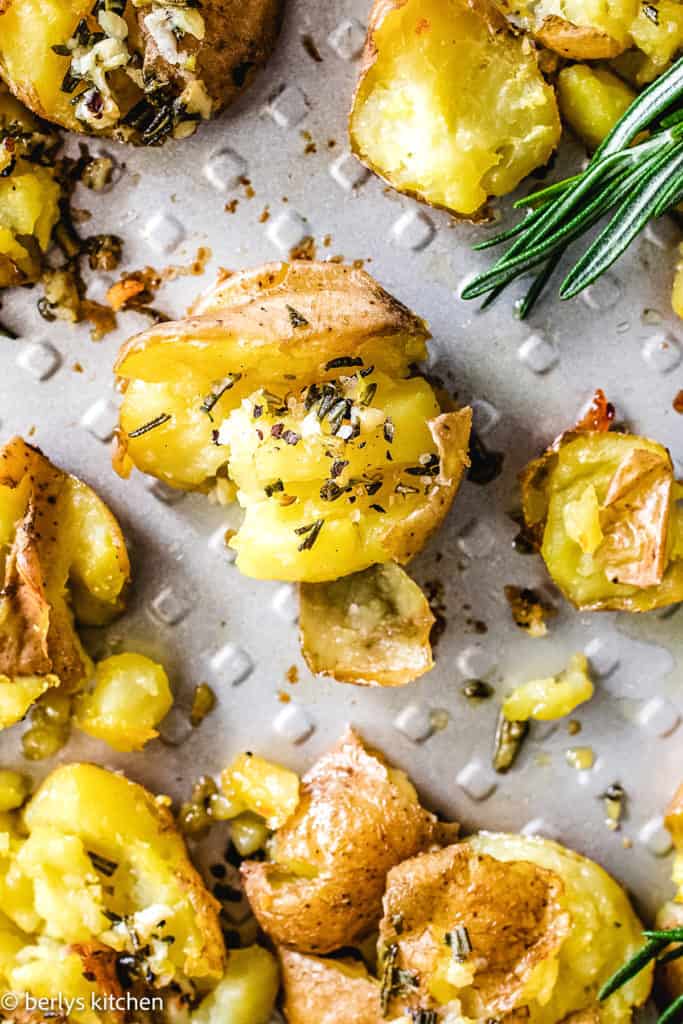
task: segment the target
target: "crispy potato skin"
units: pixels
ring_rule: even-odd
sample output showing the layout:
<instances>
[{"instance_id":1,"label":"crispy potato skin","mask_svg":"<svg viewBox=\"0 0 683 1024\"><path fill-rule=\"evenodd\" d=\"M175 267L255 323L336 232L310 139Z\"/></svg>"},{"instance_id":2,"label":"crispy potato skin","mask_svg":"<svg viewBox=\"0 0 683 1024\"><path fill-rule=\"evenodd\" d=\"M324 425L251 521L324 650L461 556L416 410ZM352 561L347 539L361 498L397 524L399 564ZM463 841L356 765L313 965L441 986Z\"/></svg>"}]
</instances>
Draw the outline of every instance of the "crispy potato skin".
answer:
<instances>
[{"instance_id":1,"label":"crispy potato skin","mask_svg":"<svg viewBox=\"0 0 683 1024\"><path fill-rule=\"evenodd\" d=\"M527 173L546 162L559 141L561 129L553 92L544 82L533 54L524 51L495 5L487 0L459 0L449 4L416 2L412 0L374 0L360 74L350 116L351 147L360 160L394 188L431 205L474 220L485 218L487 196L507 194ZM518 100L526 108L523 118L525 130L516 138L511 100L506 111L496 109L499 89L493 86L492 74L502 74L501 85L507 74L507 80L525 79ZM428 47L431 34L439 33L439 44L419 56L409 76L406 72L396 83L381 79L391 61L392 30L400 41L397 60L410 58L410 44ZM415 138L388 150L374 132L390 115L395 116L396 133L403 131L408 118L416 124ZM371 121L366 115L373 90L382 87L398 96L407 83L425 89L407 97L397 112L387 110L387 97L381 99ZM440 121L446 121L449 130L441 141L444 157L442 166L434 152L431 163L409 172L408 161L416 153L430 152ZM459 58L430 83L425 70L456 48ZM449 153L448 137L454 138L461 128L464 142ZM434 130L422 138L418 130L428 119ZM489 98L477 108L477 97L488 89ZM450 17L441 24L446 6ZM509 149L515 160L501 155ZM426 106L437 103L436 113ZM448 95L452 109L443 100ZM453 97L463 100L453 105Z\"/></svg>"},{"instance_id":2,"label":"crispy potato skin","mask_svg":"<svg viewBox=\"0 0 683 1024\"><path fill-rule=\"evenodd\" d=\"M144 59L145 74L170 85L177 97L195 83L200 83L210 105L212 116L234 100L272 53L281 25L284 0L209 0L201 6L204 29L202 40L186 34L181 49L197 63L192 71L187 70L184 62L175 63L161 52L145 21L154 8L151 2L135 7L129 4L125 12L129 33L126 41L130 51ZM69 58L57 55L50 49L55 45L64 45L74 31L80 19L89 16L93 4L79 0L70 0L67 5L50 0L42 7L33 0L11 0L0 6L0 73L14 94L38 115L72 130L98 135L109 135L136 142L141 138L120 123L100 129L77 118L68 94L61 91L61 82L69 66ZM108 81L123 117L145 94L121 69L109 73ZM38 26L29 53L20 27L28 23ZM99 27L92 17L93 27Z\"/></svg>"},{"instance_id":3,"label":"crispy potato skin","mask_svg":"<svg viewBox=\"0 0 683 1024\"><path fill-rule=\"evenodd\" d=\"M284 999L284 1011L288 1024L382 1024L380 1004L380 987L376 979L371 977L362 963L357 961L329 960L305 955L286 949L279 949Z\"/></svg>"},{"instance_id":4,"label":"crispy potato skin","mask_svg":"<svg viewBox=\"0 0 683 1024\"><path fill-rule=\"evenodd\" d=\"M607 59L615 57L624 50L624 46L600 29L587 25L578 25L557 15L549 15L544 17L534 36L541 44L565 57L583 60Z\"/></svg>"},{"instance_id":5,"label":"crispy potato skin","mask_svg":"<svg viewBox=\"0 0 683 1024\"><path fill-rule=\"evenodd\" d=\"M645 971L598 1007L597 992L606 979L642 945L642 928L622 888L593 862L549 840L483 832L457 845L420 855L389 871L379 941L386 965L387 951L393 951L393 966L413 974L415 987L400 985L390 1000L387 1017L392 1018L411 1009L438 1009L458 999L464 1017L487 1017L494 1006L500 1020L532 1020L539 1024L600 1020L605 1024L629 1024L633 1008L646 1002L652 984L652 970ZM466 927L473 951L460 961L444 939L458 925Z\"/></svg>"},{"instance_id":6,"label":"crispy potato skin","mask_svg":"<svg viewBox=\"0 0 683 1024\"><path fill-rule=\"evenodd\" d=\"M432 669L433 661L429 637L435 620L425 596L415 582L393 561L327 584L301 584L299 626L302 651L311 671L333 677L337 681L362 685L399 686L405 685Z\"/></svg>"},{"instance_id":7,"label":"crispy potato skin","mask_svg":"<svg viewBox=\"0 0 683 1024\"><path fill-rule=\"evenodd\" d=\"M415 972L420 982L413 995L395 998L389 1006L394 1015L432 1003L429 981L453 958L443 936L459 925L466 926L473 949L474 980L463 996L464 1016L480 1018L505 1016L521 1005L524 990L536 966L557 953L570 927L570 918L561 903L562 883L556 874L524 861L504 864L464 843L410 859L392 869L388 875L380 937L382 947L398 946L397 966Z\"/></svg>"},{"instance_id":8,"label":"crispy potato skin","mask_svg":"<svg viewBox=\"0 0 683 1024\"><path fill-rule=\"evenodd\" d=\"M443 413L432 385L415 373L413 364L426 356L427 325L365 273L349 266L301 262L274 264L225 278L198 300L187 320L157 326L124 345L115 368L125 385L115 466L123 476L134 465L180 488L214 490L244 507L246 517L230 544L238 553L237 566L251 577L315 583L330 581L390 560L405 563L421 549L448 512L466 467L471 410ZM149 431L139 429L161 417L162 422ZM342 411L335 425L331 410Z\"/></svg>"},{"instance_id":9,"label":"crispy potato skin","mask_svg":"<svg viewBox=\"0 0 683 1024\"><path fill-rule=\"evenodd\" d=\"M244 862L242 872L246 893L262 929L280 946L301 952L326 953L350 944L370 931L379 919L387 871L407 857L440 842L453 827L439 825L435 817L421 807L413 788L402 774L392 771L380 758L365 748L356 734L349 730L334 749L322 757L302 779L300 802L294 814L275 835L275 854L272 862Z\"/></svg>"},{"instance_id":10,"label":"crispy potato skin","mask_svg":"<svg viewBox=\"0 0 683 1024\"><path fill-rule=\"evenodd\" d=\"M113 514L88 487L51 464L40 451L15 436L0 452L0 512L3 522L4 589L0 602L0 673L9 677L56 674L65 688L73 691L84 677L89 664L74 628L72 611L64 599L64 590L72 586L84 605L85 621L107 621L122 609L121 596L131 573L124 540ZM80 533L81 556L72 545L72 532L81 512L105 528L109 554L99 579L88 570L88 557L95 558L98 552L88 550L89 536Z\"/></svg>"}]
</instances>

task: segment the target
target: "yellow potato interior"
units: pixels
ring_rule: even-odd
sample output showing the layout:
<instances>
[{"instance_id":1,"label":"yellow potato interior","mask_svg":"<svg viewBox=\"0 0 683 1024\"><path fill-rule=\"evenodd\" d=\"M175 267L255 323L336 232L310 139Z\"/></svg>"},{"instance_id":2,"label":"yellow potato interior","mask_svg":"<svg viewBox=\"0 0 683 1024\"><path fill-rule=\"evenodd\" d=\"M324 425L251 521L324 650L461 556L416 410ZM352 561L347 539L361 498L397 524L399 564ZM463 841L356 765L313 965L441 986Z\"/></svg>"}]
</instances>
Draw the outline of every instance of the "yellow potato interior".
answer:
<instances>
[{"instance_id":1,"label":"yellow potato interior","mask_svg":"<svg viewBox=\"0 0 683 1024\"><path fill-rule=\"evenodd\" d=\"M535 168L546 163L560 138L560 123L553 91L540 74L533 51L525 40L507 33L485 3L467 4L459 0L411 0L389 11L372 34L377 57L361 82L352 113L351 131L357 154L399 190L412 191L428 201L467 215L476 212L490 195L506 195Z\"/></svg>"},{"instance_id":2,"label":"yellow potato interior","mask_svg":"<svg viewBox=\"0 0 683 1024\"><path fill-rule=\"evenodd\" d=\"M482 833L467 841L474 849L502 861L528 861L555 872L564 882L563 901L572 918L571 931L562 944L555 964L541 964L548 970L537 972L526 994L529 998L530 1024L555 1024L576 1011L591 1007L595 1002L599 987L642 946L642 926L634 912L623 889L597 864L549 840L512 835ZM652 983L651 966L632 979L600 1006L601 1024L625 1024L631 1020L631 1008L646 1002ZM554 977L553 983L547 988L548 978Z\"/></svg>"},{"instance_id":3,"label":"yellow potato interior","mask_svg":"<svg viewBox=\"0 0 683 1024\"><path fill-rule=\"evenodd\" d=\"M558 101L563 119L576 133L589 149L596 149L637 95L635 91L616 75L604 68L595 68L585 64L577 64L562 70L557 79Z\"/></svg>"},{"instance_id":4,"label":"yellow potato interior","mask_svg":"<svg viewBox=\"0 0 683 1024\"><path fill-rule=\"evenodd\" d=\"M245 510L244 524L230 543L238 553L237 565L245 574L261 578L315 581L334 579L388 559L387 535L393 525L408 518L425 501L425 493L431 489L438 457L427 422L440 413L432 387L421 378L393 381L377 371L340 388L338 401L352 400L360 410L355 436L346 439L342 431L353 426L346 420L335 434L329 417L321 419L299 402L280 412L259 393L230 414L219 434L229 449L229 475L238 487L238 498ZM368 394L373 395L366 405L362 404Z\"/></svg>"},{"instance_id":5,"label":"yellow potato interior","mask_svg":"<svg viewBox=\"0 0 683 1024\"><path fill-rule=\"evenodd\" d=\"M112 656L97 664L92 688L77 697L74 725L90 735L103 740L115 749L122 751L140 750L150 740L158 735L156 727L172 707L172 696L168 678L162 666L139 654L126 653Z\"/></svg>"},{"instance_id":6,"label":"yellow potato interior","mask_svg":"<svg viewBox=\"0 0 683 1024\"><path fill-rule=\"evenodd\" d=\"M69 58L55 54L51 48L56 45L64 45L73 34L79 20L89 13L93 3L83 0L18 0L7 5L0 15L0 67L19 97L24 97L35 112L49 119L78 129L79 124L74 116L69 94L61 91L61 83L69 65Z\"/></svg>"}]
</instances>

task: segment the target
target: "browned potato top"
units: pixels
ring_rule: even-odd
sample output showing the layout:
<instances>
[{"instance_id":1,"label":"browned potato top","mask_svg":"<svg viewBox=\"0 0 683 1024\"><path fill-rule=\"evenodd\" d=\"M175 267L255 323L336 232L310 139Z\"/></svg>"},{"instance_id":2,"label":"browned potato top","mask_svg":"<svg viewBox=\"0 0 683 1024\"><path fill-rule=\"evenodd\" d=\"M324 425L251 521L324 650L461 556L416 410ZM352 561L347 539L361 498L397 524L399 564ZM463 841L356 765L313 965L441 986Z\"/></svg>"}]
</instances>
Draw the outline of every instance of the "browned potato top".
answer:
<instances>
[{"instance_id":1,"label":"browned potato top","mask_svg":"<svg viewBox=\"0 0 683 1024\"><path fill-rule=\"evenodd\" d=\"M361 961L341 959L324 959L281 948L279 952L284 1000L284 1011L288 1024L382 1024L380 1005L380 987L377 979L371 977Z\"/></svg>"},{"instance_id":2,"label":"browned potato top","mask_svg":"<svg viewBox=\"0 0 683 1024\"><path fill-rule=\"evenodd\" d=\"M303 952L325 953L350 944L370 931L379 919L387 872L402 860L441 841L444 836L454 834L454 826L441 826L434 816L421 807L413 787L403 773L391 769L380 756L368 750L352 730L347 731L335 748L321 758L302 779L301 798L296 811L285 825L276 832L273 859L269 862L246 862L242 869L247 894L260 925L277 944Z\"/></svg>"}]
</instances>

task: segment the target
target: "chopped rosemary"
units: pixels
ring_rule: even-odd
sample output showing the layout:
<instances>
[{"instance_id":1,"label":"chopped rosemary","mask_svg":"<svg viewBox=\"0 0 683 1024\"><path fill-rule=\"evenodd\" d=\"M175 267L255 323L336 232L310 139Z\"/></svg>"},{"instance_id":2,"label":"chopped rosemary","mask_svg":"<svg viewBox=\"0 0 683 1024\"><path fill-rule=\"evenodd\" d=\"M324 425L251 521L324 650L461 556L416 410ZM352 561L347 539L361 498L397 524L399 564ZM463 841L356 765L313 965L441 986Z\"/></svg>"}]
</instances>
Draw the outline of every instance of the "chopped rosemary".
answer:
<instances>
[{"instance_id":1,"label":"chopped rosemary","mask_svg":"<svg viewBox=\"0 0 683 1024\"><path fill-rule=\"evenodd\" d=\"M106 877L110 877L114 874L118 867L118 863L107 858L92 851L87 851L89 859L90 859L95 869Z\"/></svg>"},{"instance_id":2,"label":"chopped rosemary","mask_svg":"<svg viewBox=\"0 0 683 1024\"><path fill-rule=\"evenodd\" d=\"M382 958L380 1001L382 1015L386 1016L389 1007L390 1001L394 996L404 994L416 989L418 985L418 978L414 973L397 966L399 949L397 944L392 944L385 948Z\"/></svg>"},{"instance_id":3,"label":"chopped rosemary","mask_svg":"<svg viewBox=\"0 0 683 1024\"><path fill-rule=\"evenodd\" d=\"M473 949L467 928L462 925L457 925L452 932L446 933L444 939L446 944L452 951L453 959L457 962L461 963L466 961Z\"/></svg>"},{"instance_id":4,"label":"chopped rosemary","mask_svg":"<svg viewBox=\"0 0 683 1024\"><path fill-rule=\"evenodd\" d=\"M289 316L290 322L293 328L299 328L309 326L309 322L302 314L289 304L286 305Z\"/></svg>"},{"instance_id":5,"label":"chopped rosemary","mask_svg":"<svg viewBox=\"0 0 683 1024\"><path fill-rule=\"evenodd\" d=\"M412 1024L437 1024L437 1016L436 1011L430 1010L419 1009L417 1010L411 1010L410 1012Z\"/></svg>"},{"instance_id":6,"label":"chopped rosemary","mask_svg":"<svg viewBox=\"0 0 683 1024\"><path fill-rule=\"evenodd\" d=\"M395 434L395 428L393 422L390 418L387 418L384 423L383 431L383 435L386 442L390 444L393 442Z\"/></svg>"},{"instance_id":7,"label":"chopped rosemary","mask_svg":"<svg viewBox=\"0 0 683 1024\"><path fill-rule=\"evenodd\" d=\"M338 357L329 361L325 365L325 370L328 371L334 369L357 367L363 367L363 361L361 357L355 357L345 356L343 357Z\"/></svg>"},{"instance_id":8,"label":"chopped rosemary","mask_svg":"<svg viewBox=\"0 0 683 1024\"><path fill-rule=\"evenodd\" d=\"M310 550L314 545L324 524L324 520L319 519L313 523L295 529L295 534L300 535L304 535L304 539L297 549L300 552Z\"/></svg>"},{"instance_id":9,"label":"chopped rosemary","mask_svg":"<svg viewBox=\"0 0 683 1024\"><path fill-rule=\"evenodd\" d=\"M517 225L476 246L478 250L510 241L507 251L462 290L462 298L467 300L486 295L485 307L513 281L532 270L537 276L517 310L521 320L529 314L568 245L583 236L608 213L610 218L565 277L558 292L562 300L576 296L603 274L622 254L648 223L676 207L683 198L683 108L677 105L683 96L683 58L679 58L670 68L639 94L602 142L583 172L543 188L516 202L515 206L527 208L526 216ZM643 141L633 142L645 133Z\"/></svg>"},{"instance_id":10,"label":"chopped rosemary","mask_svg":"<svg viewBox=\"0 0 683 1024\"><path fill-rule=\"evenodd\" d=\"M529 729L529 724L525 721L509 721L501 710L497 724L494 743L493 766L496 772L505 773L512 767L520 751Z\"/></svg>"},{"instance_id":11,"label":"chopped rosemary","mask_svg":"<svg viewBox=\"0 0 683 1024\"><path fill-rule=\"evenodd\" d=\"M200 409L210 415L213 409L224 394L233 387L241 379L242 373L237 373L233 374L229 374L214 386L211 391L203 400Z\"/></svg>"},{"instance_id":12,"label":"chopped rosemary","mask_svg":"<svg viewBox=\"0 0 683 1024\"><path fill-rule=\"evenodd\" d=\"M128 433L128 438L137 438L155 429L171 420L171 415L167 413L161 413L157 417Z\"/></svg>"}]
</instances>

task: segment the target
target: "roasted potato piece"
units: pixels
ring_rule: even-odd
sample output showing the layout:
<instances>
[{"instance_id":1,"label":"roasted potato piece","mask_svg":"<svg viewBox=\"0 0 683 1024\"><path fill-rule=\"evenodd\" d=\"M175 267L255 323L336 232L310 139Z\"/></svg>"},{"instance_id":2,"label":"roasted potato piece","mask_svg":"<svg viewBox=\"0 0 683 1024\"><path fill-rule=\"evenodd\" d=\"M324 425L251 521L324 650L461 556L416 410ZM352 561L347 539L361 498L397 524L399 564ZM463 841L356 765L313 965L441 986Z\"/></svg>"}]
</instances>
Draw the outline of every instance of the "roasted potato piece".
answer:
<instances>
[{"instance_id":1,"label":"roasted potato piece","mask_svg":"<svg viewBox=\"0 0 683 1024\"><path fill-rule=\"evenodd\" d=\"M193 3L119 0L107 5L86 0L11 0L0 8L0 73L15 94L38 115L70 129L147 144L158 144L168 137L183 138L193 132L199 120L210 117L235 98L256 69L264 63L272 49L279 29L282 0L208 0L199 7Z\"/></svg>"},{"instance_id":2,"label":"roasted potato piece","mask_svg":"<svg viewBox=\"0 0 683 1024\"><path fill-rule=\"evenodd\" d=\"M440 825L434 816L423 809L410 782L403 773L389 767L380 756L367 750L354 732L349 730L332 751L322 757L303 778L299 803L294 813L274 835L270 856L267 862L244 862L242 870L246 893L261 927L278 945L304 952L324 953L349 945L370 931L379 919L387 871L402 860L443 840L455 827Z\"/></svg>"},{"instance_id":3,"label":"roasted potato piece","mask_svg":"<svg viewBox=\"0 0 683 1024\"><path fill-rule=\"evenodd\" d=\"M608 70L578 64L561 70L557 79L557 93L560 110L564 122L569 125L590 150L596 149L635 98L636 92L620 78Z\"/></svg>"},{"instance_id":4,"label":"roasted potato piece","mask_svg":"<svg viewBox=\"0 0 683 1024\"><path fill-rule=\"evenodd\" d=\"M141 750L148 741L158 736L156 727L170 710L173 700L168 678L163 667L142 655L133 652L110 656L96 665L94 678L88 690L78 695L75 702L74 725L83 731L106 742L115 749L121 751Z\"/></svg>"},{"instance_id":5,"label":"roasted potato piece","mask_svg":"<svg viewBox=\"0 0 683 1024\"><path fill-rule=\"evenodd\" d=\"M551 841L518 836L484 833L462 843L409 859L389 872L379 937L383 955L382 999L387 1017L420 1009L433 1010L456 1002L464 1018L530 1018L539 1024L555 1024L581 1011L610 1024L630 1021L632 1008L646 1002L652 983L652 970L644 971L601 1005L598 1016L597 992L614 970L641 946L641 926L620 886L594 863Z\"/></svg>"},{"instance_id":6,"label":"roasted potato piece","mask_svg":"<svg viewBox=\"0 0 683 1024\"><path fill-rule=\"evenodd\" d=\"M526 5L523 23L544 46L554 50L563 56L580 60L589 60L613 58L631 46L630 27L640 8L636 0L614 0L608 4L597 0L539 0L539 2Z\"/></svg>"},{"instance_id":7,"label":"roasted potato piece","mask_svg":"<svg viewBox=\"0 0 683 1024\"><path fill-rule=\"evenodd\" d=\"M683 514L677 502L683 491L674 479L670 455L664 447L644 437L589 429L565 433L542 457L529 464L521 475L523 508L526 526L538 536L542 556L555 583L576 607L588 610L645 611L677 602L683 598Z\"/></svg>"},{"instance_id":8,"label":"roasted potato piece","mask_svg":"<svg viewBox=\"0 0 683 1024\"><path fill-rule=\"evenodd\" d=\"M24 715L28 707L47 689L58 686L70 694L82 685L91 667L75 630L74 621L92 625L106 623L123 610L123 594L131 572L125 544L118 523L109 509L86 484L52 465L42 453L16 436L0 450L0 550L4 573L4 586L0 600L0 725L5 727Z\"/></svg>"},{"instance_id":9,"label":"roasted potato piece","mask_svg":"<svg viewBox=\"0 0 683 1024\"><path fill-rule=\"evenodd\" d=\"M242 571L254 577L316 582L331 580L389 560L408 562L442 521L456 493L467 457L471 410L442 414L433 388L410 367L426 354L427 326L396 301L365 273L339 264L273 264L223 281L197 304L195 315L178 323L158 325L125 345L115 370L126 381L116 467L125 474L133 464L178 487L208 488L228 478L245 510L244 523L230 542Z\"/></svg>"},{"instance_id":10,"label":"roasted potato piece","mask_svg":"<svg viewBox=\"0 0 683 1024\"><path fill-rule=\"evenodd\" d=\"M326 959L305 955L282 948L279 952L284 999L284 1011L288 1024L382 1024L383 1019L380 1006L380 984L368 972L362 961L340 958Z\"/></svg>"},{"instance_id":11,"label":"roasted potato piece","mask_svg":"<svg viewBox=\"0 0 683 1024\"><path fill-rule=\"evenodd\" d=\"M350 119L351 146L358 157L396 189L461 215L476 216L489 197L510 193L528 173L547 162L559 140L561 127L553 90L545 83L529 42L509 31L504 18L489 0L376 0L370 22L363 65Z\"/></svg>"},{"instance_id":12,"label":"roasted potato piece","mask_svg":"<svg viewBox=\"0 0 683 1024\"><path fill-rule=\"evenodd\" d=\"M15 98L8 94L0 81L0 288L33 283L38 280L42 267L42 257L49 245L53 228L59 219L59 201L63 191L54 167L49 165L49 156L59 145L57 138L46 131Z\"/></svg>"},{"instance_id":13,"label":"roasted potato piece","mask_svg":"<svg viewBox=\"0 0 683 1024\"><path fill-rule=\"evenodd\" d=\"M246 753L237 757L230 767L221 774L221 786L223 793L239 814L248 810L264 818L269 829L277 829L284 825L296 809L299 802L299 778L295 773L281 766L273 764L258 756L251 753Z\"/></svg>"},{"instance_id":14,"label":"roasted potato piece","mask_svg":"<svg viewBox=\"0 0 683 1024\"><path fill-rule=\"evenodd\" d=\"M220 982L191 1015L191 1024L267 1024L271 1019L279 985L278 965L271 953L258 946L252 946L247 948L231 950L225 972Z\"/></svg>"},{"instance_id":15,"label":"roasted potato piece","mask_svg":"<svg viewBox=\"0 0 683 1024\"><path fill-rule=\"evenodd\" d=\"M311 671L317 674L329 675L339 681L367 685L400 686L412 681L431 669L433 662L429 637L435 620L425 596L417 584L395 562L388 562L329 583L301 585L299 623L302 651Z\"/></svg>"},{"instance_id":16,"label":"roasted potato piece","mask_svg":"<svg viewBox=\"0 0 683 1024\"><path fill-rule=\"evenodd\" d=\"M503 713L507 720L513 722L526 721L530 719L542 721L554 720L568 715L580 705L593 697L594 689L590 676L586 657L582 654L575 654L570 659L566 669L554 676L531 680L516 687L503 703Z\"/></svg>"}]
</instances>

